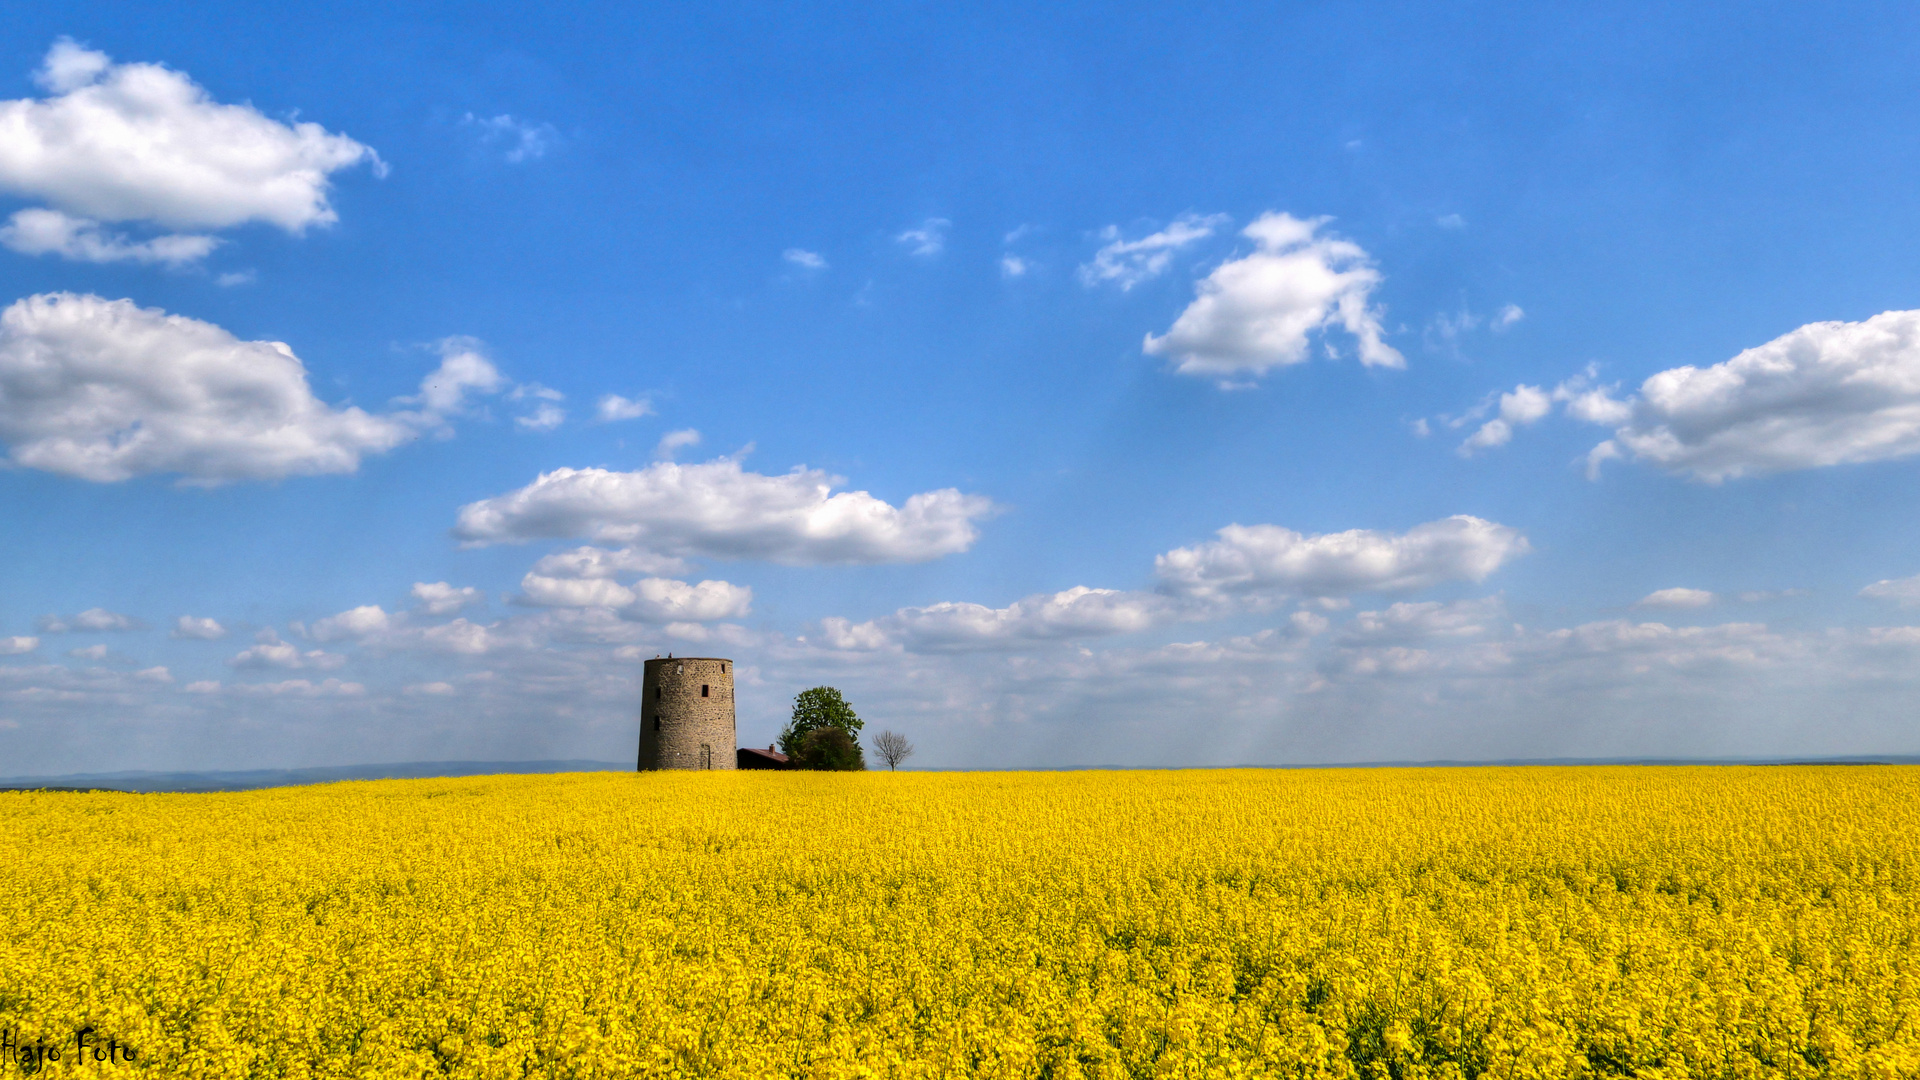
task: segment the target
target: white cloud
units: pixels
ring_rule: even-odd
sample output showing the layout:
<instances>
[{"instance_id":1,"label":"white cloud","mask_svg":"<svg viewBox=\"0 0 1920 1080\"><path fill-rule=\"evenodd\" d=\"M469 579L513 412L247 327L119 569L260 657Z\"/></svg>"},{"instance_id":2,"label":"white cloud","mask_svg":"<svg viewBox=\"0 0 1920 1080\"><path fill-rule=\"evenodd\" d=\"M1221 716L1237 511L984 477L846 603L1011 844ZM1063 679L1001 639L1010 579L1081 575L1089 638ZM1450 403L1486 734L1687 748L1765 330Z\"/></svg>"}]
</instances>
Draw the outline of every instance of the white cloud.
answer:
<instances>
[{"instance_id":1,"label":"white cloud","mask_svg":"<svg viewBox=\"0 0 1920 1080\"><path fill-rule=\"evenodd\" d=\"M1404 645L1442 640L1458 640L1485 636L1505 615L1502 597L1493 597L1453 602L1395 603L1383 611L1361 611L1337 635L1341 645Z\"/></svg>"},{"instance_id":2,"label":"white cloud","mask_svg":"<svg viewBox=\"0 0 1920 1080\"><path fill-rule=\"evenodd\" d=\"M216 680L202 680L189 683L181 689L186 693L197 694L218 694L222 688L222 684Z\"/></svg>"},{"instance_id":3,"label":"white cloud","mask_svg":"<svg viewBox=\"0 0 1920 1080\"><path fill-rule=\"evenodd\" d=\"M257 280L257 271L250 269L246 270L220 273L215 277L216 284L224 288L250 284Z\"/></svg>"},{"instance_id":4,"label":"white cloud","mask_svg":"<svg viewBox=\"0 0 1920 1080\"><path fill-rule=\"evenodd\" d=\"M1637 460L1712 483L1743 476L1898 458L1920 453L1920 311L1889 311L1860 322L1813 322L1710 368L1678 367L1648 377L1630 403L1632 414L1608 441Z\"/></svg>"},{"instance_id":5,"label":"white cloud","mask_svg":"<svg viewBox=\"0 0 1920 1080\"><path fill-rule=\"evenodd\" d=\"M541 402L532 414L516 417L515 422L516 426L524 430L543 432L554 430L564 422L567 414L564 410L550 402Z\"/></svg>"},{"instance_id":6,"label":"white cloud","mask_svg":"<svg viewBox=\"0 0 1920 1080\"><path fill-rule=\"evenodd\" d=\"M597 419L603 422L608 422L637 419L651 414L655 411L647 398L630 399L614 394L606 394L599 399L597 407Z\"/></svg>"},{"instance_id":7,"label":"white cloud","mask_svg":"<svg viewBox=\"0 0 1920 1080\"><path fill-rule=\"evenodd\" d=\"M1644 608L1688 609L1704 607L1712 604L1717 598L1711 591L1682 587L1674 587L1655 591L1636 602L1635 607Z\"/></svg>"},{"instance_id":8,"label":"white cloud","mask_svg":"<svg viewBox=\"0 0 1920 1080\"><path fill-rule=\"evenodd\" d=\"M200 261L221 242L216 238L204 235L165 235L142 241L134 241L123 234L102 229L100 222L45 208L30 208L15 212L4 227L0 227L0 243L18 253L29 255L55 254L74 261L99 263L130 262L179 266Z\"/></svg>"},{"instance_id":9,"label":"white cloud","mask_svg":"<svg viewBox=\"0 0 1920 1080\"><path fill-rule=\"evenodd\" d=\"M110 650L103 643L90 646L75 648L68 651L67 655L72 658L91 660L95 662L103 662L108 658Z\"/></svg>"},{"instance_id":10,"label":"white cloud","mask_svg":"<svg viewBox=\"0 0 1920 1080\"><path fill-rule=\"evenodd\" d=\"M1920 606L1920 575L1902 579L1885 579L1869 585L1861 589L1858 595L1864 598L1893 601L1902 607L1911 607Z\"/></svg>"},{"instance_id":11,"label":"white cloud","mask_svg":"<svg viewBox=\"0 0 1920 1080\"><path fill-rule=\"evenodd\" d=\"M1218 531L1218 540L1156 556L1156 572L1167 592L1196 598L1277 595L1333 596L1366 592L1405 592L1451 581L1481 581L1510 560L1531 550L1526 538L1515 529L1475 517L1458 515L1414 527L1401 535L1365 529L1309 536L1275 525L1230 525Z\"/></svg>"},{"instance_id":12,"label":"white cloud","mask_svg":"<svg viewBox=\"0 0 1920 1080\"><path fill-rule=\"evenodd\" d=\"M1006 255L1000 259L1000 267L1003 278L1016 278L1024 276L1031 268L1029 261L1018 256Z\"/></svg>"},{"instance_id":13,"label":"white cloud","mask_svg":"<svg viewBox=\"0 0 1920 1080\"><path fill-rule=\"evenodd\" d=\"M457 692L455 686L443 681L410 685L403 688L403 693L418 695L443 696L451 696Z\"/></svg>"},{"instance_id":14,"label":"white cloud","mask_svg":"<svg viewBox=\"0 0 1920 1080\"><path fill-rule=\"evenodd\" d=\"M169 637L175 639L212 641L224 638L228 633L228 629L212 618L182 615L176 619L174 627L169 633Z\"/></svg>"},{"instance_id":15,"label":"white cloud","mask_svg":"<svg viewBox=\"0 0 1920 1080\"><path fill-rule=\"evenodd\" d=\"M1495 315L1490 324L1491 328L1497 333L1503 332L1524 319L1525 313L1521 307L1515 304L1508 303Z\"/></svg>"},{"instance_id":16,"label":"white cloud","mask_svg":"<svg viewBox=\"0 0 1920 1080\"><path fill-rule=\"evenodd\" d=\"M1485 423L1456 449L1461 456L1470 456L1477 451L1503 446L1510 441L1512 434L1512 426L1505 420L1496 418Z\"/></svg>"},{"instance_id":17,"label":"white cloud","mask_svg":"<svg viewBox=\"0 0 1920 1080\"><path fill-rule=\"evenodd\" d=\"M695 429L688 428L669 432L658 441L653 455L656 460L672 460L681 449L696 445L701 441L700 433Z\"/></svg>"},{"instance_id":18,"label":"white cloud","mask_svg":"<svg viewBox=\"0 0 1920 1080\"><path fill-rule=\"evenodd\" d=\"M535 564L532 573L545 577L590 579L611 578L625 574L685 574L690 566L682 559L662 556L636 548L625 548L613 551L591 546L583 546L572 550L546 555Z\"/></svg>"},{"instance_id":19,"label":"white cloud","mask_svg":"<svg viewBox=\"0 0 1920 1080\"><path fill-rule=\"evenodd\" d=\"M71 616L45 615L36 620L36 629L43 633L88 632L115 632L145 629L145 624L136 618L96 607Z\"/></svg>"},{"instance_id":20,"label":"white cloud","mask_svg":"<svg viewBox=\"0 0 1920 1080\"><path fill-rule=\"evenodd\" d=\"M1593 447L1585 457L1585 475L1589 481L1597 480L1606 461L1622 457L1619 447L1613 440L1607 440Z\"/></svg>"},{"instance_id":21,"label":"white cloud","mask_svg":"<svg viewBox=\"0 0 1920 1080\"><path fill-rule=\"evenodd\" d=\"M921 225L904 231L895 237L896 241L910 248L910 253L916 256L929 257L940 254L944 249L946 233L952 222L943 218L933 217L925 220Z\"/></svg>"},{"instance_id":22,"label":"white cloud","mask_svg":"<svg viewBox=\"0 0 1920 1080\"><path fill-rule=\"evenodd\" d=\"M1459 416L1441 418L1449 427L1458 428L1483 416L1497 403L1499 415L1483 424L1456 449L1462 457L1471 457L1475 452L1507 445L1517 428L1529 426L1548 416L1555 403L1563 403L1566 414L1583 421L1605 424L1624 423L1632 414L1632 406L1611 396L1617 386L1595 386L1597 367L1590 364L1585 371L1560 383L1551 390L1519 383L1512 392L1492 394ZM1617 455L1617 448L1603 446L1588 456L1589 477L1595 475L1602 461Z\"/></svg>"},{"instance_id":23,"label":"white cloud","mask_svg":"<svg viewBox=\"0 0 1920 1080\"><path fill-rule=\"evenodd\" d=\"M699 622L744 616L750 612L752 589L719 580L706 580L695 584L650 576L625 587L608 578L548 577L529 572L521 581L525 602L553 607L604 607L613 609L624 617L645 622Z\"/></svg>"},{"instance_id":24,"label":"white cloud","mask_svg":"<svg viewBox=\"0 0 1920 1080\"><path fill-rule=\"evenodd\" d=\"M746 472L734 458L694 465L660 462L635 472L565 468L545 473L525 488L463 506L453 534L470 545L570 537L630 545L664 555L754 559L790 564L921 562L966 550L978 536L975 522L993 512L991 500L948 488L914 495L897 508L863 491L831 493L842 479L800 466L780 477Z\"/></svg>"},{"instance_id":25,"label":"white cloud","mask_svg":"<svg viewBox=\"0 0 1920 1080\"><path fill-rule=\"evenodd\" d=\"M54 44L36 78L49 97L0 102L0 190L43 201L60 219L16 215L3 240L18 251L57 253L94 261L132 260L182 263L204 255L215 242L204 235L169 235L138 243L101 231L100 222L142 222L169 229L220 229L259 221L295 234L337 220L328 198L329 174L365 162L385 171L373 149L310 122L281 123L247 105L220 105L185 75L152 63L113 64L107 56L62 39Z\"/></svg>"},{"instance_id":26,"label":"white cloud","mask_svg":"<svg viewBox=\"0 0 1920 1080\"><path fill-rule=\"evenodd\" d=\"M89 295L55 294L24 298L0 312L0 440L8 444L11 464L99 482L114 482L149 473L179 472L186 482L202 484L355 470L362 454L383 452L412 437L414 428L398 419L371 415L356 407L334 409L313 396L301 361L282 342L242 341L213 324Z\"/></svg>"},{"instance_id":27,"label":"white cloud","mask_svg":"<svg viewBox=\"0 0 1920 1080\"><path fill-rule=\"evenodd\" d=\"M1124 241L1117 226L1108 226L1100 235L1108 243L1098 250L1091 261L1079 267L1077 273L1082 283L1089 287L1105 283L1116 284L1125 291L1164 272L1174 254L1180 249L1213 235L1217 228L1228 223L1229 218L1223 214L1205 216L1186 214L1177 219L1166 228L1137 240Z\"/></svg>"},{"instance_id":28,"label":"white cloud","mask_svg":"<svg viewBox=\"0 0 1920 1080\"><path fill-rule=\"evenodd\" d=\"M33 636L10 636L0 638L0 656L21 655L37 649L40 643L40 638Z\"/></svg>"},{"instance_id":29,"label":"white cloud","mask_svg":"<svg viewBox=\"0 0 1920 1080\"><path fill-rule=\"evenodd\" d=\"M551 124L517 120L509 114L502 114L489 118L480 118L468 112L462 122L481 129L483 141L492 144L506 143L507 148L504 156L508 162L517 164L542 157L558 141L559 133Z\"/></svg>"},{"instance_id":30,"label":"white cloud","mask_svg":"<svg viewBox=\"0 0 1920 1080\"><path fill-rule=\"evenodd\" d=\"M235 684L224 689L225 693L242 696L277 697L360 697L366 695L366 688L362 683L344 682L336 678L329 678L317 684L305 679L296 679L264 684ZM189 688L206 685L202 683L191 684ZM215 690L219 690L219 684L214 683Z\"/></svg>"},{"instance_id":31,"label":"white cloud","mask_svg":"<svg viewBox=\"0 0 1920 1080\"><path fill-rule=\"evenodd\" d=\"M378 605L363 605L338 614L320 619L305 627L306 636L319 642L362 638L388 629L393 623L393 617Z\"/></svg>"},{"instance_id":32,"label":"white cloud","mask_svg":"<svg viewBox=\"0 0 1920 1080\"><path fill-rule=\"evenodd\" d=\"M434 347L441 357L440 365L421 382L419 395L407 401L422 404L428 413L438 416L463 413L467 408L469 394L492 394L504 387L507 381L482 351L483 345L476 339L464 336L450 336L435 343Z\"/></svg>"},{"instance_id":33,"label":"white cloud","mask_svg":"<svg viewBox=\"0 0 1920 1080\"><path fill-rule=\"evenodd\" d=\"M887 617L858 624L837 617L821 620L819 639L833 648L862 650L900 647L916 652L1007 648L1041 642L1136 632L1180 616L1180 606L1170 598L1155 594L1082 587L1028 597L1000 609L973 603L944 602L922 607L903 607Z\"/></svg>"},{"instance_id":34,"label":"white cloud","mask_svg":"<svg viewBox=\"0 0 1920 1080\"><path fill-rule=\"evenodd\" d=\"M829 267L828 261L818 253L799 248L788 248L782 254L783 260L807 270L823 270Z\"/></svg>"},{"instance_id":35,"label":"white cloud","mask_svg":"<svg viewBox=\"0 0 1920 1080\"><path fill-rule=\"evenodd\" d=\"M347 657L317 649L302 652L295 646L283 642L270 630L261 633L259 643L229 658L228 665L238 669L265 669L269 668L330 670L345 665Z\"/></svg>"},{"instance_id":36,"label":"white cloud","mask_svg":"<svg viewBox=\"0 0 1920 1080\"><path fill-rule=\"evenodd\" d=\"M1285 213L1267 213L1242 231L1258 245L1254 253L1222 264L1198 285L1196 297L1164 336L1147 335L1143 347L1148 354L1173 357L1178 373L1226 380L1263 374L1272 368L1306 361L1311 335L1337 324L1357 339L1359 357L1364 366L1405 367L1404 357L1381 340L1380 311L1367 305L1372 292L1382 280L1365 251L1351 241L1315 234L1329 218L1298 220Z\"/></svg>"},{"instance_id":37,"label":"white cloud","mask_svg":"<svg viewBox=\"0 0 1920 1080\"><path fill-rule=\"evenodd\" d=\"M1463 456L1471 456L1475 451L1502 446L1510 440L1514 427L1531 425L1546 416L1551 410L1554 397L1540 388L1521 384L1513 391L1499 396L1499 417L1489 421L1460 445L1458 452Z\"/></svg>"},{"instance_id":38,"label":"white cloud","mask_svg":"<svg viewBox=\"0 0 1920 1080\"><path fill-rule=\"evenodd\" d=\"M455 614L467 608L484 604L485 596L483 591L475 587L454 587L443 581L432 583L417 582L411 587L410 594L416 601L416 610L426 615L438 617Z\"/></svg>"},{"instance_id":39,"label":"white cloud","mask_svg":"<svg viewBox=\"0 0 1920 1080\"><path fill-rule=\"evenodd\" d=\"M1453 231L1465 230L1467 223L1462 214L1450 213L1439 217L1435 221L1436 226L1443 229Z\"/></svg>"}]
</instances>

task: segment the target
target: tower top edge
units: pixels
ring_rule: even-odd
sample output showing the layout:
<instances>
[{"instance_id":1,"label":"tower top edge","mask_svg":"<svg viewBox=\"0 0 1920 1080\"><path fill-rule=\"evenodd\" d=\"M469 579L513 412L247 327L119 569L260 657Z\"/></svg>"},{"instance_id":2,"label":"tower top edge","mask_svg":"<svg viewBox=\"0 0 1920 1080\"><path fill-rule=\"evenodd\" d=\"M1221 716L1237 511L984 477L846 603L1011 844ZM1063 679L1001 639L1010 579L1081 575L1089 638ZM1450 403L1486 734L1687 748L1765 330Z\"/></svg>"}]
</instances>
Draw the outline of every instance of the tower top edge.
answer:
<instances>
[{"instance_id":1,"label":"tower top edge","mask_svg":"<svg viewBox=\"0 0 1920 1080\"><path fill-rule=\"evenodd\" d=\"M670 657L660 657L647 659L644 663L648 665L672 663L679 663L683 661L706 661L732 663L732 658L722 657L676 656Z\"/></svg>"}]
</instances>

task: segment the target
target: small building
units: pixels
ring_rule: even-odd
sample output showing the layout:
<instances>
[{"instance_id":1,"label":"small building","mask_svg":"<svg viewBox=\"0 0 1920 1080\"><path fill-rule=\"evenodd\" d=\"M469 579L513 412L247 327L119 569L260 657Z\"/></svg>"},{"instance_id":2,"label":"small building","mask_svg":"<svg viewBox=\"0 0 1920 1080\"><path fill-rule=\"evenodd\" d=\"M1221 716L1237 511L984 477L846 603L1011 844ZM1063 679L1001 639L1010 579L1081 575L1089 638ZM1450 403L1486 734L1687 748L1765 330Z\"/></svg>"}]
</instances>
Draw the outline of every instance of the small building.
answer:
<instances>
[{"instance_id":1,"label":"small building","mask_svg":"<svg viewBox=\"0 0 1920 1080\"><path fill-rule=\"evenodd\" d=\"M788 769L792 767L787 755L779 752L771 745L764 750L742 747L737 750L737 769Z\"/></svg>"}]
</instances>

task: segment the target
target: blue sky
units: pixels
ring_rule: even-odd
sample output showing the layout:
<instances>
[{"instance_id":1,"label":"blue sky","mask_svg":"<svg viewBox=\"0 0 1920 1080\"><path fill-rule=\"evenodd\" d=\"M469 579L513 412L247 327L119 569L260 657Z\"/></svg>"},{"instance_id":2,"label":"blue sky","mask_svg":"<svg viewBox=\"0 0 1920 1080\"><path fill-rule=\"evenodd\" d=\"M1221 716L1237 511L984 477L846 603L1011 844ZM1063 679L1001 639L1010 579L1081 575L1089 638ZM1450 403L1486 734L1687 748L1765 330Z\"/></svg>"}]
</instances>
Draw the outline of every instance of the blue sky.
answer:
<instances>
[{"instance_id":1,"label":"blue sky","mask_svg":"<svg viewBox=\"0 0 1920 1080\"><path fill-rule=\"evenodd\" d=\"M1920 461L1920 264L1915 261L1919 17L1907 6L1366 5L947 9L930 5L551 9L76 5L19 14L0 54L0 501L11 549L0 574L0 773L632 755L639 660L668 651L738 660L742 742L770 742L798 689L836 684L875 726L906 731L926 766L1186 764L1581 755L1920 753L1910 708L1920 647L1920 514L1908 498Z\"/></svg>"}]
</instances>

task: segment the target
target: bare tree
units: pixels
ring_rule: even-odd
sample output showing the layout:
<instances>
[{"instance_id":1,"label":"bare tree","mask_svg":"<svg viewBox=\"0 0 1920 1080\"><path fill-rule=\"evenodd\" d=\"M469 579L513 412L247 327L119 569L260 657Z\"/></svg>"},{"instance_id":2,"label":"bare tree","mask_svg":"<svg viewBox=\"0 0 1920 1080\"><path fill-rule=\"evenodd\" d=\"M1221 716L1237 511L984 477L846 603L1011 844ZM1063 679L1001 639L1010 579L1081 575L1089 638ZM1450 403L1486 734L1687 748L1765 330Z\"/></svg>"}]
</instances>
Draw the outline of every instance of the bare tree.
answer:
<instances>
[{"instance_id":1,"label":"bare tree","mask_svg":"<svg viewBox=\"0 0 1920 1080\"><path fill-rule=\"evenodd\" d=\"M882 731L873 741L873 747L878 756L888 764L890 770L895 769L899 763L905 760L913 754L915 748L903 735L890 731Z\"/></svg>"}]
</instances>

